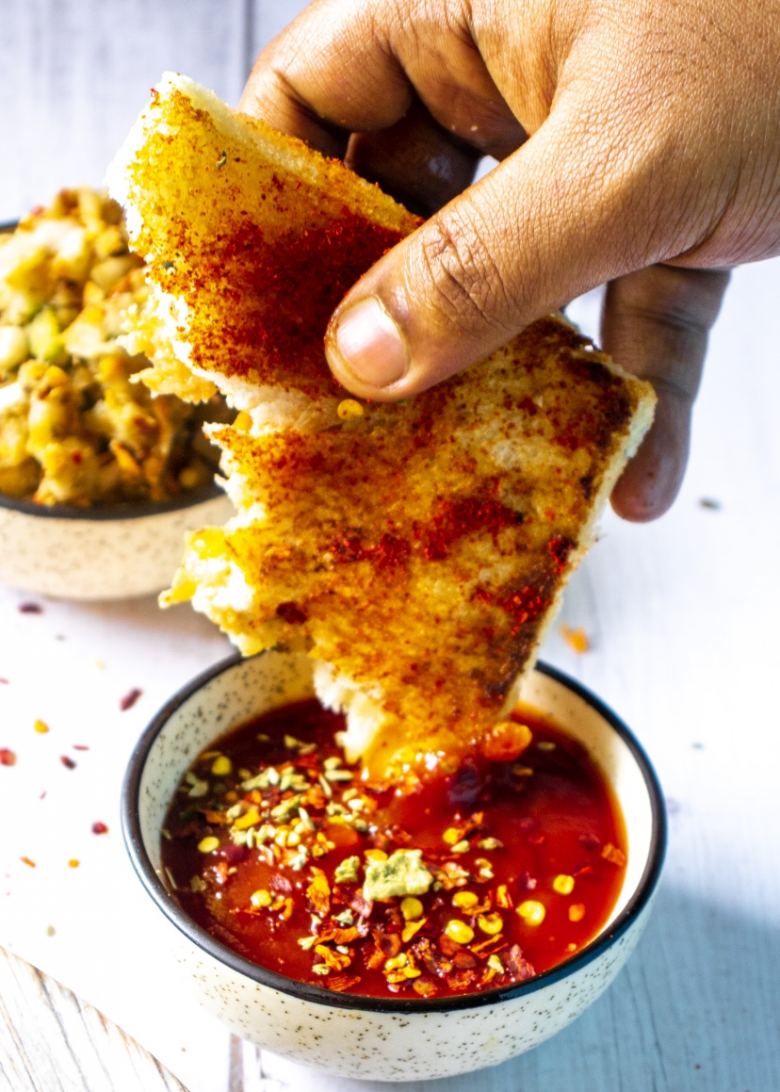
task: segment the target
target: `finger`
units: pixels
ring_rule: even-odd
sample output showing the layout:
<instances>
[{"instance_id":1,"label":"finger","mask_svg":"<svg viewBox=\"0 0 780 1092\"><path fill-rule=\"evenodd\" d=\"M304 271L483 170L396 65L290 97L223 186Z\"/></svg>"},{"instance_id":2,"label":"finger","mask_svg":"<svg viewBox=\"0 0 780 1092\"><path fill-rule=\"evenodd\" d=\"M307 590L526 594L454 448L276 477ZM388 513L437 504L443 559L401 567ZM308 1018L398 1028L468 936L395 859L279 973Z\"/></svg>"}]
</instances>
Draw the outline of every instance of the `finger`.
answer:
<instances>
[{"instance_id":1,"label":"finger","mask_svg":"<svg viewBox=\"0 0 780 1092\"><path fill-rule=\"evenodd\" d=\"M502 158L519 145L525 134L497 89L468 30L466 6L464 2L461 27L457 25L458 4L448 4L446 17L440 5L417 5L411 18L407 0L320 0L309 7L259 55L240 101L241 109L332 154L342 154L343 132L374 132L395 125L407 112L416 96L442 127L483 154Z\"/></svg>"},{"instance_id":2,"label":"finger","mask_svg":"<svg viewBox=\"0 0 780 1092\"><path fill-rule=\"evenodd\" d=\"M378 133L356 134L350 140L346 163L359 174L376 183L415 213L428 216L457 195L471 183L480 155L444 130L430 115L419 101L415 101L405 116L393 126Z\"/></svg>"},{"instance_id":3,"label":"finger","mask_svg":"<svg viewBox=\"0 0 780 1092\"><path fill-rule=\"evenodd\" d=\"M412 101L412 87L379 30L384 3L367 5L358 0L321 0L309 6L275 39L258 56L239 103L240 110L263 119L277 129L295 135L328 154L343 156L348 132L386 129L405 115Z\"/></svg>"},{"instance_id":4,"label":"finger","mask_svg":"<svg viewBox=\"0 0 780 1092\"><path fill-rule=\"evenodd\" d=\"M654 423L633 460L628 464L611 497L615 511L628 520L643 521L660 517L672 503L682 482L688 455L691 411L699 386L710 328L716 319L729 276L723 271L688 270L659 265L625 276L608 286L602 322L602 338L605 349L629 372L653 382L658 398Z\"/></svg>"},{"instance_id":5,"label":"finger","mask_svg":"<svg viewBox=\"0 0 780 1092\"><path fill-rule=\"evenodd\" d=\"M334 315L325 342L330 366L341 383L358 396L388 401L416 394L487 355L532 321L589 288L668 256L650 228L643 236L639 211L647 201L653 174L636 151L625 153L622 132L600 130L585 144L579 102L560 107L525 144L386 255L350 291Z\"/></svg>"}]
</instances>

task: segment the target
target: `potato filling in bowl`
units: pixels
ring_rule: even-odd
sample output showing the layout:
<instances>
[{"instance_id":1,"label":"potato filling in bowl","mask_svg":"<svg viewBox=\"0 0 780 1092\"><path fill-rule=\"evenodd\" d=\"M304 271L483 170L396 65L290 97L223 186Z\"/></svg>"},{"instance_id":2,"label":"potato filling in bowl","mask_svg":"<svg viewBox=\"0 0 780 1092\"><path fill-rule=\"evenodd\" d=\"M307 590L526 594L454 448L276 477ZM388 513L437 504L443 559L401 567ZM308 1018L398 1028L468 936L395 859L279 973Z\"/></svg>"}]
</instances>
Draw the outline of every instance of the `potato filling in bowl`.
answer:
<instances>
[{"instance_id":1,"label":"potato filling in bowl","mask_svg":"<svg viewBox=\"0 0 780 1092\"><path fill-rule=\"evenodd\" d=\"M601 774L583 747L557 726L527 709L518 710L505 725L494 755L466 761L454 774L436 776L411 791L364 780L359 767L347 764L336 740L344 719L311 700L276 710L237 728L200 755L180 783L163 827L163 870L175 899L201 927L244 957L279 974L337 991L373 996L446 997L524 982L566 960L594 938L608 918L623 885L627 841L619 808Z\"/></svg>"},{"instance_id":2,"label":"potato filling in bowl","mask_svg":"<svg viewBox=\"0 0 780 1092\"><path fill-rule=\"evenodd\" d=\"M46 505L62 504L84 506L131 501L166 501L210 483L217 458L201 434L202 421L225 415L216 401L204 408L186 405L173 396L154 396L133 377L149 365L145 356L127 352L119 342L145 297L142 259L130 253L119 206L97 191L85 187L61 191L50 207L33 210L12 233L0 234L0 493Z\"/></svg>"}]
</instances>

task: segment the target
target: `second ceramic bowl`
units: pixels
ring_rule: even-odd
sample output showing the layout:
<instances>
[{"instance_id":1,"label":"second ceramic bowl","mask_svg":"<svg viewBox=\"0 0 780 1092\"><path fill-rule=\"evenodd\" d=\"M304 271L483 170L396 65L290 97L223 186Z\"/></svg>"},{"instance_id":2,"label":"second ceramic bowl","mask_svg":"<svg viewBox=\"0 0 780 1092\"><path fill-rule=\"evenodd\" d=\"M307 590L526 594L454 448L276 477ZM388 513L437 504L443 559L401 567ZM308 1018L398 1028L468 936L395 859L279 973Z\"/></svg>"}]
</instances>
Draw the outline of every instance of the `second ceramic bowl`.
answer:
<instances>
[{"instance_id":1,"label":"second ceramic bowl","mask_svg":"<svg viewBox=\"0 0 780 1092\"><path fill-rule=\"evenodd\" d=\"M154 504L118 505L87 509L66 506L46 507L0 495L0 581L27 591L67 599L85 600L129 598L158 592L168 585L184 552L184 533L212 523L221 524L232 515L232 504L216 484L203 491L173 501Z\"/></svg>"}]
</instances>

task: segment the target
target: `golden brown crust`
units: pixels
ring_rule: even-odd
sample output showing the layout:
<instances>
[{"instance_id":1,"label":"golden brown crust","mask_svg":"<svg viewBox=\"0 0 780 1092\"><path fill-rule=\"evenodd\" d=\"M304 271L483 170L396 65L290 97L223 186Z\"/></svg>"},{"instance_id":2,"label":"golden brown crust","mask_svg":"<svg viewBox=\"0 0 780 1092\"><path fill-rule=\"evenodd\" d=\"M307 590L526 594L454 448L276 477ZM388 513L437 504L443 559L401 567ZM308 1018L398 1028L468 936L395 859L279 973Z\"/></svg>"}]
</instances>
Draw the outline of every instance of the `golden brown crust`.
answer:
<instances>
[{"instance_id":1,"label":"golden brown crust","mask_svg":"<svg viewBox=\"0 0 780 1092\"><path fill-rule=\"evenodd\" d=\"M189 599L197 585L209 585L209 565L216 556L226 558L251 591L242 610L203 598L207 613L249 652L280 643L306 648L362 691L379 694L383 722L364 757L375 772L415 761L418 750L458 755L494 722L510 689L536 647L539 632L577 553L605 474L623 452L645 391L604 367L598 355L564 323L551 319L540 322L481 365L401 406L366 406L363 415L308 433L289 428L259 436L229 428L215 430L243 507L259 503L264 513L228 530L209 529L193 537L172 597Z\"/></svg>"},{"instance_id":2,"label":"golden brown crust","mask_svg":"<svg viewBox=\"0 0 780 1092\"><path fill-rule=\"evenodd\" d=\"M165 124L147 130L141 149L129 159L130 190L147 220L137 237L153 264L164 306L183 316L177 338L187 347L189 369L224 386L238 378L261 384L265 406L237 427L216 428L238 516L225 528L208 528L192 536L167 602L191 599L248 654L280 643L302 649L329 666L333 700L348 706L351 748L362 753L372 774L390 776L425 765L431 753L454 763L490 729L533 655L570 570L587 545L596 511L652 417L653 395L648 385L625 375L557 316L542 320L478 365L404 404L349 406L355 413L340 415L322 347L323 327L336 298L320 291L325 285L346 289L384 246L416 222L379 205L376 192L338 166L240 117L211 116L174 87L166 99ZM167 178L158 185L154 165L174 140L176 170L188 179L191 195L174 215ZM218 150L232 124L244 139L242 158L232 143L221 166ZM162 269L161 234L176 255L173 269ZM236 336L235 315L253 328L251 343ZM259 187L250 209L245 174ZM173 123L189 134L183 150ZM312 322L292 322L302 306Z\"/></svg>"},{"instance_id":3,"label":"golden brown crust","mask_svg":"<svg viewBox=\"0 0 780 1092\"><path fill-rule=\"evenodd\" d=\"M366 268L420 221L336 160L328 160L294 138L277 133L260 121L232 113L212 95L181 77L164 80L146 110L134 145L127 146L112 170L117 194L134 209L128 221L133 247L146 258L150 283L161 296L176 300L168 334L194 370L209 377L294 387L313 397L339 391L323 361L322 342L329 317L344 294ZM172 361L158 366L175 390L183 382Z\"/></svg>"}]
</instances>

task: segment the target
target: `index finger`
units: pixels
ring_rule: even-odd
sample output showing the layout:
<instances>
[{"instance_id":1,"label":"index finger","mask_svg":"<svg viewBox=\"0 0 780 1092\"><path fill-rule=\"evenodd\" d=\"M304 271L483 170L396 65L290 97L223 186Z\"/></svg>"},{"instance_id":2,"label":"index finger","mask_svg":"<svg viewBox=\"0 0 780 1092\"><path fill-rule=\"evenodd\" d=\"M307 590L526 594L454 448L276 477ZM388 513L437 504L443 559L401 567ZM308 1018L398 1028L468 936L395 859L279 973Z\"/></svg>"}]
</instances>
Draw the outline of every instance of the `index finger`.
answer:
<instances>
[{"instance_id":1,"label":"index finger","mask_svg":"<svg viewBox=\"0 0 780 1092\"><path fill-rule=\"evenodd\" d=\"M258 55L240 100L239 109L299 138L328 155L344 156L349 132L367 132L388 128L405 115L413 99L412 85L385 42L382 14L387 4L367 5L359 0L316 0Z\"/></svg>"}]
</instances>

